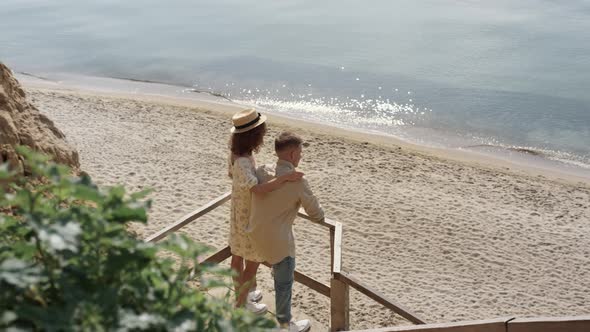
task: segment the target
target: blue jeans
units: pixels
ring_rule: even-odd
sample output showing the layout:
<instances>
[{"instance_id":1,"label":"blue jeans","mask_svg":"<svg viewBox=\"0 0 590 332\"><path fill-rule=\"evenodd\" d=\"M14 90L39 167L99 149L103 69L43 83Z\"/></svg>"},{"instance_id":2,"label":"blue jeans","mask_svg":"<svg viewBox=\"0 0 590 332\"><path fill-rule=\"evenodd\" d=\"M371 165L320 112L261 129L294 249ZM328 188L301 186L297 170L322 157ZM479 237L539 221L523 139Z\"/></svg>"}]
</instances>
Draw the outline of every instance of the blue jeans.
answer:
<instances>
[{"instance_id":1,"label":"blue jeans","mask_svg":"<svg viewBox=\"0 0 590 332\"><path fill-rule=\"evenodd\" d=\"M276 314L277 320L280 324L289 323L291 320L291 308L292 288L294 280L295 262L295 258L288 256L278 263L273 265L274 279L276 302Z\"/></svg>"}]
</instances>

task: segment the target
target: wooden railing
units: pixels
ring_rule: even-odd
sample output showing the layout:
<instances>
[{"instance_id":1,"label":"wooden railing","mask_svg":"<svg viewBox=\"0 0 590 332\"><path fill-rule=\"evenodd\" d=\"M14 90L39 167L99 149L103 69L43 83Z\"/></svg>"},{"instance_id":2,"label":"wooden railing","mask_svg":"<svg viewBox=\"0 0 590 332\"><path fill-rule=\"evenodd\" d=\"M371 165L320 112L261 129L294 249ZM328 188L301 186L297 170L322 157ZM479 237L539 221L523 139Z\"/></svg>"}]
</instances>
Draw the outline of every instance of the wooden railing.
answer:
<instances>
[{"instance_id":1,"label":"wooden railing","mask_svg":"<svg viewBox=\"0 0 590 332\"><path fill-rule=\"evenodd\" d=\"M549 318L520 318L508 317L485 320L436 324L426 324L425 320L401 305L396 303L379 292L373 289L354 277L349 273L342 270L342 223L325 218L324 222L315 222L329 229L330 237L331 267L331 277L329 286L322 283L298 271L295 271L295 280L330 299L330 331L344 331L349 329L349 288L352 287L380 304L419 326L403 326L363 330L358 330L355 332L401 332L405 331L432 332L590 332L590 316ZM231 199L231 192L222 195L198 209L188 214L149 237L144 241L151 242L159 241L169 234L178 230L222 205ZM207 258L202 262L219 263L231 256L230 247L225 247ZM301 210L297 216L313 221Z\"/></svg>"},{"instance_id":2,"label":"wooden railing","mask_svg":"<svg viewBox=\"0 0 590 332\"><path fill-rule=\"evenodd\" d=\"M352 332L586 332L590 331L590 316L581 316L577 317L529 318L519 318L509 317L475 321L458 322L438 324L430 324L417 326L395 327L363 330L349 331Z\"/></svg>"},{"instance_id":3,"label":"wooden railing","mask_svg":"<svg viewBox=\"0 0 590 332\"><path fill-rule=\"evenodd\" d=\"M343 331L350 329L349 318L349 288L352 287L367 296L415 324L425 324L425 320L401 305L396 303L376 290L368 286L348 273L342 270L342 223L325 218L324 221L316 223L329 229L330 239L331 267L331 277L329 286L295 270L295 281L296 281L325 296L330 298L330 331ZM145 242L155 242L180 229L230 200L232 194L229 192L222 195L198 209L184 216L175 222L147 238ZM231 252L229 247L225 247L204 260L204 262L219 263L230 257ZM301 210L297 215L310 221L314 221Z\"/></svg>"},{"instance_id":4,"label":"wooden railing","mask_svg":"<svg viewBox=\"0 0 590 332\"><path fill-rule=\"evenodd\" d=\"M231 199L231 192L227 192L207 204L192 212L180 218L180 219L154 234L145 239L146 242L155 242L160 240L164 238L169 234L174 232L178 230L215 209Z\"/></svg>"}]
</instances>

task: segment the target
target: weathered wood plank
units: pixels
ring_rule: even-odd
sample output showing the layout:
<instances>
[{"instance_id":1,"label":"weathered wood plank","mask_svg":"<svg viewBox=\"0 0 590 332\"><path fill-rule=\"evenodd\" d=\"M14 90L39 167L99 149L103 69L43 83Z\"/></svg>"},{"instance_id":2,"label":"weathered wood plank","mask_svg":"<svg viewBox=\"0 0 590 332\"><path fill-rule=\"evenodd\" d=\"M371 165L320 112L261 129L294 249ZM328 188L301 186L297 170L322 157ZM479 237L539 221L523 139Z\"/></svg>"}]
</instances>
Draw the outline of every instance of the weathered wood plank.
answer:
<instances>
[{"instance_id":1,"label":"weathered wood plank","mask_svg":"<svg viewBox=\"0 0 590 332\"><path fill-rule=\"evenodd\" d=\"M508 322L508 332L535 332L539 331L546 332L560 332L564 331L571 332L586 332L590 331L590 315L585 316L571 317L552 317L522 318L515 319Z\"/></svg>"},{"instance_id":2,"label":"weathered wood plank","mask_svg":"<svg viewBox=\"0 0 590 332\"><path fill-rule=\"evenodd\" d=\"M344 282L348 284L360 292L389 309L395 312L410 321L416 324L425 324L425 320L415 313L412 312L401 305L389 299L379 291L375 290L348 274L343 272L339 272L341 273L335 274L335 278Z\"/></svg>"},{"instance_id":3,"label":"weathered wood plank","mask_svg":"<svg viewBox=\"0 0 590 332\"><path fill-rule=\"evenodd\" d=\"M306 286L327 297L330 297L331 292L331 288L328 286L312 278L297 271L295 271L295 276L294 274L295 281L296 281Z\"/></svg>"},{"instance_id":4,"label":"weathered wood plank","mask_svg":"<svg viewBox=\"0 0 590 332\"><path fill-rule=\"evenodd\" d=\"M304 274L297 271L294 271L294 279L298 282L325 296L330 297L331 290L330 287ZM273 266L265 262L266 263L261 263L270 268Z\"/></svg>"},{"instance_id":5,"label":"weathered wood plank","mask_svg":"<svg viewBox=\"0 0 590 332\"><path fill-rule=\"evenodd\" d=\"M342 260L342 224L336 221L335 225L334 232L333 257L332 272L337 274L341 272Z\"/></svg>"},{"instance_id":6,"label":"weathered wood plank","mask_svg":"<svg viewBox=\"0 0 590 332\"><path fill-rule=\"evenodd\" d=\"M345 331L349 329L349 309L350 304L349 295L349 285L337 279L333 278L331 280L331 298L330 296L331 310L330 331L334 332L337 331Z\"/></svg>"},{"instance_id":7,"label":"weathered wood plank","mask_svg":"<svg viewBox=\"0 0 590 332\"><path fill-rule=\"evenodd\" d=\"M324 221L328 226L329 227L335 227L339 222L329 219L326 218Z\"/></svg>"},{"instance_id":8,"label":"weathered wood plank","mask_svg":"<svg viewBox=\"0 0 590 332\"><path fill-rule=\"evenodd\" d=\"M145 242L155 242L160 240L164 238L169 234L176 231L218 207L231 199L231 192L227 192L194 211L184 216L168 226L154 234L145 239Z\"/></svg>"},{"instance_id":9,"label":"weathered wood plank","mask_svg":"<svg viewBox=\"0 0 590 332\"><path fill-rule=\"evenodd\" d=\"M226 259L230 257L231 257L231 249L228 245L226 247L213 254L201 262L201 264L204 263L211 263L218 264L222 262Z\"/></svg>"},{"instance_id":10,"label":"weathered wood plank","mask_svg":"<svg viewBox=\"0 0 590 332\"><path fill-rule=\"evenodd\" d=\"M334 269L334 250L335 232L335 228L331 228L329 229L330 235L330 271L332 272Z\"/></svg>"},{"instance_id":11,"label":"weathered wood plank","mask_svg":"<svg viewBox=\"0 0 590 332\"><path fill-rule=\"evenodd\" d=\"M362 330L356 330L353 332L408 332L412 331L423 332L506 332L507 322L513 318L509 317L507 318L500 318L484 320L459 322L435 324L431 324L410 326L403 326L382 328Z\"/></svg>"},{"instance_id":12,"label":"weathered wood plank","mask_svg":"<svg viewBox=\"0 0 590 332\"><path fill-rule=\"evenodd\" d=\"M298 212L298 216L302 218L313 222L322 226L330 228L334 226L332 224L328 222L328 218L323 221L318 222L311 219L305 212L303 208L299 208L301 209Z\"/></svg>"}]
</instances>

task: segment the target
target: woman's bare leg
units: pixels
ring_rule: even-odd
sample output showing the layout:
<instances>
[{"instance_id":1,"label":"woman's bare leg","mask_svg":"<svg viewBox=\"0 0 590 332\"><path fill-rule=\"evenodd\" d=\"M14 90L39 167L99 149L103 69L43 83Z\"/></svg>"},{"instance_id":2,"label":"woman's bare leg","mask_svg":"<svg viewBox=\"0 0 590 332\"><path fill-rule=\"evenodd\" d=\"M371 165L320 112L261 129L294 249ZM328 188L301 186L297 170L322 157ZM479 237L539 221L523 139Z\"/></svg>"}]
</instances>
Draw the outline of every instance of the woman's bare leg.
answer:
<instances>
[{"instance_id":1,"label":"woman's bare leg","mask_svg":"<svg viewBox=\"0 0 590 332\"><path fill-rule=\"evenodd\" d=\"M232 254L231 263L231 269L234 270L235 274L233 277L234 288L236 295L236 300L240 289L242 285L241 286L241 282L244 272L244 260L241 256L233 255Z\"/></svg>"},{"instance_id":2,"label":"woman's bare leg","mask_svg":"<svg viewBox=\"0 0 590 332\"><path fill-rule=\"evenodd\" d=\"M257 270L260 264L260 263L250 261L246 260L246 264L242 276L241 284L239 289L237 301L237 307L243 306L246 302L249 291L252 287L252 286L255 281Z\"/></svg>"}]
</instances>

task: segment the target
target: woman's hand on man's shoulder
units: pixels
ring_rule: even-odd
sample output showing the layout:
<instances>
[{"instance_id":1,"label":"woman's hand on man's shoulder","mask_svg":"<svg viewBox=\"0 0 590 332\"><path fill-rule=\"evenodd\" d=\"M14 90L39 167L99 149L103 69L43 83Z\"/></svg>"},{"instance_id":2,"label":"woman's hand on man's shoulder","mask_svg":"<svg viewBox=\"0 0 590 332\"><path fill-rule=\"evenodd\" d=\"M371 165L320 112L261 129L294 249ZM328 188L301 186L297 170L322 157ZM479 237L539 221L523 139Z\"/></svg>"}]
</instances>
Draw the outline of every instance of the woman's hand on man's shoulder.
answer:
<instances>
[{"instance_id":1,"label":"woman's hand on man's shoulder","mask_svg":"<svg viewBox=\"0 0 590 332\"><path fill-rule=\"evenodd\" d=\"M293 172L288 174L283 175L285 179L285 181L291 182L295 182L300 180L303 178L304 174L304 173L296 171Z\"/></svg>"}]
</instances>

